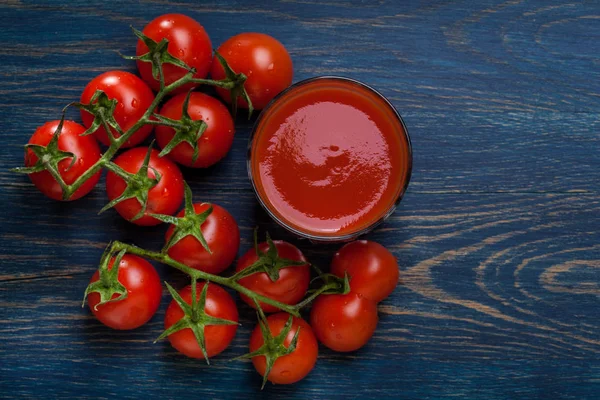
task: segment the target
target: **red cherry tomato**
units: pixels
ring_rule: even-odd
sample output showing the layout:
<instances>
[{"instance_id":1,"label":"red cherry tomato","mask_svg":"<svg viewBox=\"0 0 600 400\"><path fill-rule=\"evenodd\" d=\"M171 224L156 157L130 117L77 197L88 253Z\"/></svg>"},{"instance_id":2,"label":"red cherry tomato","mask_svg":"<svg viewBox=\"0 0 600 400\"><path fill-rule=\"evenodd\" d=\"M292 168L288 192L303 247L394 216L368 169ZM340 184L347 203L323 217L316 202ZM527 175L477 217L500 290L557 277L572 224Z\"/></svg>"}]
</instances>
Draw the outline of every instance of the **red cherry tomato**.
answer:
<instances>
[{"instance_id":1,"label":"red cherry tomato","mask_svg":"<svg viewBox=\"0 0 600 400\"><path fill-rule=\"evenodd\" d=\"M291 353L287 355L279 357L275 362L267 378L271 382L277 384L291 384L297 382L305 377L313 368L316 363L318 354L318 344L311 328L303 319L294 316L291 329L283 343L285 347L289 347L297 330L300 329L300 332L295 350ZM289 314L285 313L279 313L268 316L267 320L268 328L274 338L280 334L289 318ZM264 337L258 324L250 336L250 352L257 350L264 344ZM254 366L258 373L264 376L266 369L266 358L263 356L257 356L251 359Z\"/></svg>"},{"instance_id":2,"label":"red cherry tomato","mask_svg":"<svg viewBox=\"0 0 600 400\"><path fill-rule=\"evenodd\" d=\"M111 99L117 99L117 104L113 116L124 132L138 122L151 105L154 99L154 94L146 84L136 75L123 71L109 71L98 76L88 83L81 96L81 103L88 104L97 90L101 90ZM152 125L144 125L139 129L123 144L122 148L132 147L142 142L152 132ZM97 140L108 146L110 142L104 127L100 126L94 133ZM91 125L94 119L93 115L82 109L80 112L83 123L88 129ZM111 128L114 136L119 137L118 133Z\"/></svg>"},{"instance_id":3,"label":"red cherry tomato","mask_svg":"<svg viewBox=\"0 0 600 400\"><path fill-rule=\"evenodd\" d=\"M283 45L276 39L268 35L260 33L241 33L229 39L219 47L218 51L236 73L243 73L248 77L244 85L255 109L262 109L278 94L292 84L293 72L293 66L291 58ZM211 73L212 79L220 80L225 78L225 72L218 60L214 58ZM231 102L230 92L221 88L216 88L217 92L226 102ZM245 100L238 98L238 106L247 109L248 105Z\"/></svg>"},{"instance_id":4,"label":"red cherry tomato","mask_svg":"<svg viewBox=\"0 0 600 400\"><path fill-rule=\"evenodd\" d=\"M169 160L158 156L158 151L152 150L149 162L148 177L155 178L155 170L161 175L159 183L149 190L146 210L141 218L131 221L139 212L142 208L137 199L133 198L125 200L114 206L117 212L125 219L137 225L144 226L158 225L160 221L147 214L159 214L172 215L179 209L184 197L184 182L182 174L176 164ZM141 147L127 150L112 161L127 172L134 174L138 172L142 165L148 149ZM106 179L106 188L108 197L111 201L121 195L126 188L126 181L109 170Z\"/></svg>"},{"instance_id":5,"label":"red cherry tomato","mask_svg":"<svg viewBox=\"0 0 600 400\"><path fill-rule=\"evenodd\" d=\"M204 311L210 316L237 322L238 320L238 312L235 302L228 292L221 287L211 282L208 287L206 301ZM229 345L235 336L237 329L237 325L205 325L204 332L206 349L208 357L214 356L225 350ZM186 328L167 336L172 346L181 353L189 357L196 358L203 358L204 356L194 334L190 328ZM164 325L166 330L180 320L185 314L174 299L169 305L166 311ZM186 303L191 304L191 285L179 290L179 294ZM197 284L197 300L203 288L206 283L202 282Z\"/></svg>"},{"instance_id":6,"label":"red cherry tomato","mask_svg":"<svg viewBox=\"0 0 600 400\"><path fill-rule=\"evenodd\" d=\"M114 329L123 330L133 329L141 326L150 320L157 310L159 306L162 294L160 278L154 267L146 260L137 256L124 254L119 265L118 280L127 290L127 298L102 304L95 308L100 301L100 294L94 291L88 295L88 305L98 320L104 324ZM89 283L98 281L100 272L96 271ZM110 261L108 268L112 270L114 259ZM116 293L112 298L119 297Z\"/></svg>"},{"instance_id":7,"label":"red cherry tomato","mask_svg":"<svg viewBox=\"0 0 600 400\"><path fill-rule=\"evenodd\" d=\"M235 219L224 208L212 203L213 211L201 226L202 233L212 253L207 252L199 241L194 236L186 236L171 247L168 251L170 257L192 268L214 274L218 274L225 270L233 261L236 257L240 242L239 229ZM206 203L193 204L196 214L201 214L211 206ZM168 242L175 228L172 226L167 230L164 242ZM180 217L184 215L183 209L178 215Z\"/></svg>"},{"instance_id":8,"label":"red cherry tomato","mask_svg":"<svg viewBox=\"0 0 600 400\"><path fill-rule=\"evenodd\" d=\"M241 279L239 283L249 289L261 295L283 303L292 305L298 303L305 295L310 283L310 266L308 264L299 266L292 266L285 268L279 269L279 279L273 282L265 272L256 273ZM273 241L278 252L279 257L296 261L306 261L305 257L299 249L293 245L284 241ZM238 261L236 268L236 273L248 267L258 260L258 256L253 248L243 255ZM268 313L278 311L276 307L267 304L261 303L261 307L263 311ZM242 294L241 298L252 307L256 308L253 300ZM259 250L265 253L268 249L268 244L264 242L259 244Z\"/></svg>"},{"instance_id":9,"label":"red cherry tomato","mask_svg":"<svg viewBox=\"0 0 600 400\"><path fill-rule=\"evenodd\" d=\"M399 271L396 258L384 247L376 242L362 240L349 243L344 246L335 254L331 267L331 273L343 278L346 271L349 275L351 290L354 292L359 293L375 302L380 302L391 294L397 285L399 277Z\"/></svg>"},{"instance_id":10,"label":"red cherry tomato","mask_svg":"<svg viewBox=\"0 0 600 400\"><path fill-rule=\"evenodd\" d=\"M376 303L357 293L351 292L345 295L322 295L317 298L311 309L310 322L316 336L320 342L332 350L340 352L347 352L357 350L367 343L375 331L378 320Z\"/></svg>"},{"instance_id":11,"label":"red cherry tomato","mask_svg":"<svg viewBox=\"0 0 600 400\"><path fill-rule=\"evenodd\" d=\"M99 147L95 140L90 136L79 136L85 131L84 127L72 121L64 121L62 129L58 139L58 148L63 151L73 153L76 157L76 162L71 166L72 158L65 158L58 163L59 172L65 183L71 184L100 159L101 155ZM62 189L58 183L47 170L28 175L32 182L44 195L56 200L62 200ZM36 129L28 143L46 146L51 140L60 122L58 120L48 122ZM86 181L68 200L75 200L81 198L92 190L100 178L100 170ZM30 167L36 164L38 157L30 150L25 151L25 166Z\"/></svg>"},{"instance_id":12,"label":"red cherry tomato","mask_svg":"<svg viewBox=\"0 0 600 400\"><path fill-rule=\"evenodd\" d=\"M193 148L188 142L182 142L171 150L167 156L178 163L190 167L209 167L223 158L232 146L235 129L233 120L227 108L218 100L203 93L196 92L191 94L188 106L188 112L192 120L204 120L208 126L198 141L198 157L193 163ZM160 114L171 119L180 120L182 116L182 109L187 94L183 93L166 102L162 108ZM163 149L175 135L175 129L164 126L157 126L155 134L159 146Z\"/></svg>"},{"instance_id":13,"label":"red cherry tomato","mask_svg":"<svg viewBox=\"0 0 600 400\"><path fill-rule=\"evenodd\" d=\"M210 39L203 27L196 20L181 14L165 14L151 21L143 30L143 34L159 43L163 38L168 40L168 53L184 62L189 66L197 70L193 78L205 79L210 70L212 59L212 47ZM142 77L154 91L158 91L160 87L159 81L152 76L152 66L150 62L136 61L139 72ZM163 64L164 79L167 86L184 76L188 71L173 64ZM148 48L142 41L138 39L136 51L136 55L140 56L148 53ZM170 93L178 93L187 92L198 84L186 84Z\"/></svg>"}]
</instances>

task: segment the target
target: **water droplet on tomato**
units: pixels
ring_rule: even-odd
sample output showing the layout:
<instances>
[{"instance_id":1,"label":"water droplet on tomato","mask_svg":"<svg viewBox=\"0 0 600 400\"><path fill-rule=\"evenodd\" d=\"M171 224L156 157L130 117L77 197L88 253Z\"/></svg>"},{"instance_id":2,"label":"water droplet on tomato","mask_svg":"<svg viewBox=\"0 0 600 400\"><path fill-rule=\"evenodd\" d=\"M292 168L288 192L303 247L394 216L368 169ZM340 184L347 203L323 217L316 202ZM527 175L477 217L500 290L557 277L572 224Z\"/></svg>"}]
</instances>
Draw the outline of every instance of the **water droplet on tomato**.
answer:
<instances>
[{"instance_id":1,"label":"water droplet on tomato","mask_svg":"<svg viewBox=\"0 0 600 400\"><path fill-rule=\"evenodd\" d=\"M137 98L136 100L135 98L131 100L131 107L136 108L137 108L138 104Z\"/></svg>"},{"instance_id":2,"label":"water droplet on tomato","mask_svg":"<svg viewBox=\"0 0 600 400\"><path fill-rule=\"evenodd\" d=\"M270 63L267 68L268 71L272 71L274 68L274 64L272 63Z\"/></svg>"},{"instance_id":3,"label":"water droplet on tomato","mask_svg":"<svg viewBox=\"0 0 600 400\"><path fill-rule=\"evenodd\" d=\"M232 54L232 51L228 51L227 54L230 55Z\"/></svg>"},{"instance_id":4,"label":"water droplet on tomato","mask_svg":"<svg viewBox=\"0 0 600 400\"><path fill-rule=\"evenodd\" d=\"M291 372L287 370L285 370L281 372L281 375L285 377L290 376L291 374Z\"/></svg>"},{"instance_id":5,"label":"water droplet on tomato","mask_svg":"<svg viewBox=\"0 0 600 400\"><path fill-rule=\"evenodd\" d=\"M178 48L178 53L179 57L183 57L185 54L184 50L180 48L179 50Z\"/></svg>"}]
</instances>

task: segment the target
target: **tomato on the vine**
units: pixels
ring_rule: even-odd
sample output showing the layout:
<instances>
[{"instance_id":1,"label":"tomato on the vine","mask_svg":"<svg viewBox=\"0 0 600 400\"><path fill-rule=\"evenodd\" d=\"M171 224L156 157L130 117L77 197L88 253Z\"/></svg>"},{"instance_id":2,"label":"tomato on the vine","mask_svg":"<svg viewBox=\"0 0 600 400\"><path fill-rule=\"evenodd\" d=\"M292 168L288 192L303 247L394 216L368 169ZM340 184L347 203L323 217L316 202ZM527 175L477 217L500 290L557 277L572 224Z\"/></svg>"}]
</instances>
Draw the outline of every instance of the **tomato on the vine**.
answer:
<instances>
[{"instance_id":1,"label":"tomato on the vine","mask_svg":"<svg viewBox=\"0 0 600 400\"><path fill-rule=\"evenodd\" d=\"M292 305L298 303L305 295L310 283L310 268L308 264L302 265L290 266L279 269L278 274L278 279L273 281L266 272L258 272L238 280L241 285L256 293L280 302ZM273 240L279 258L297 261L306 261L306 259L300 250L289 242ZM253 247L239 259L236 266L236 272L240 272L255 263L260 258ZM260 303L261 308L268 313L277 311L277 308L268 304ZM262 242L258 246L260 252L266 253L269 248L268 242ZM241 298L252 307L256 308L253 300L242 294Z\"/></svg>"},{"instance_id":2,"label":"tomato on the vine","mask_svg":"<svg viewBox=\"0 0 600 400\"><path fill-rule=\"evenodd\" d=\"M351 290L364 296L376 302L380 302L391 294L397 285L399 277L399 271L396 258L383 246L375 242L364 240L359 240L344 245L334 256L331 266L331 273L340 277L347 273L349 277Z\"/></svg>"},{"instance_id":3,"label":"tomato on the vine","mask_svg":"<svg viewBox=\"0 0 600 400\"><path fill-rule=\"evenodd\" d=\"M237 322L238 318L237 306L229 293L221 287L211 282L207 290L204 311L208 316L230 321ZM204 328L204 335L207 357L211 357L220 353L226 349L234 338L238 325L234 324L228 325L223 324L213 325L207 324ZM191 328L185 328L167 336L171 345L181 353L191 358L203 358L204 356L196 338ZM186 315L174 299L169 305L166 311L164 324L166 330L182 319ZM190 284L178 292L182 299L188 304L192 304L192 288ZM200 281L197 285L197 299L206 283Z\"/></svg>"},{"instance_id":4,"label":"tomato on the vine","mask_svg":"<svg viewBox=\"0 0 600 400\"><path fill-rule=\"evenodd\" d=\"M201 79L206 78L210 70L212 59L212 45L209 37L202 25L190 17L180 14L166 14L158 17L147 24L142 33L154 41L159 42L163 39L168 40L167 50L170 55L181 60L196 71L194 78ZM139 72L142 77L154 91L158 91L160 86L159 80L153 76L151 63L138 60L137 65ZM165 63L163 67L164 81L167 86L181 78L187 73L185 69L173 64ZM147 54L149 50L142 40L137 41L136 56ZM199 84L189 83L174 90L171 94L186 92Z\"/></svg>"},{"instance_id":5,"label":"tomato on the vine","mask_svg":"<svg viewBox=\"0 0 600 400\"><path fill-rule=\"evenodd\" d=\"M293 66L291 58L285 47L277 39L265 34L248 32L239 34L229 39L219 47L218 52L227 62L234 72L246 74L247 79L244 84L246 90L255 109L262 109L278 94L292 84L293 72ZM211 76L213 80L220 80L225 78L225 71L216 58L212 63ZM227 102L231 102L230 92L225 89L216 87L217 93ZM248 108L247 102L240 97L237 102L240 107Z\"/></svg>"},{"instance_id":6,"label":"tomato on the vine","mask_svg":"<svg viewBox=\"0 0 600 400\"><path fill-rule=\"evenodd\" d=\"M212 206L213 210L200 227L202 233L211 252L209 253L195 237L191 236L184 237L169 248L168 254L171 258L192 268L214 274L218 274L225 270L233 261L236 257L240 242L239 228L233 216L222 207L216 204L198 203L193 206L197 215L205 212ZM174 226L170 226L165 235L165 242L168 243L174 231ZM183 209L177 216L181 217L185 214Z\"/></svg>"},{"instance_id":7,"label":"tomato on the vine","mask_svg":"<svg viewBox=\"0 0 600 400\"><path fill-rule=\"evenodd\" d=\"M108 71L96 77L87 84L81 96L81 103L88 104L98 89L103 91L109 99L114 99L118 102L112 115L124 133L138 122L154 101L154 95L146 83L134 74L123 71ZM152 131L152 125L147 124L139 128L123 145L122 149L132 147L142 142ZM108 146L110 142L105 127L101 126L93 133L97 140ZM82 108L80 112L83 123L88 129L94 121L94 116ZM112 127L111 132L114 137L120 136Z\"/></svg>"},{"instance_id":8,"label":"tomato on the vine","mask_svg":"<svg viewBox=\"0 0 600 400\"><path fill-rule=\"evenodd\" d=\"M113 301L98 305L100 301L100 294L92 291L87 298L88 304L93 313L100 322L114 329L123 330L133 329L141 326L150 320L157 310L159 306L162 294L162 290L160 278L154 267L148 261L135 255L125 254L120 261L118 269L118 280L127 290L127 297L121 300ZM96 271L89 283L98 281L100 272ZM113 269L114 258L109 262L108 269ZM113 299L119 296L115 293Z\"/></svg>"},{"instance_id":9,"label":"tomato on the vine","mask_svg":"<svg viewBox=\"0 0 600 400\"><path fill-rule=\"evenodd\" d=\"M65 120L58 138L58 150L73 153L76 159L72 166L72 158L68 157L58 162L58 171L63 180L67 184L73 183L101 158L100 149L96 141L90 136L79 136L85 131L84 127L72 121ZM44 195L56 200L62 200L63 192L61 187L48 170L28 174L32 182ZM57 120L48 122L37 128L27 143L46 147L52 139L61 121ZM68 200L75 200L81 198L92 190L100 178L100 170L83 183L81 187L77 190L73 194ZM28 148L25 152L25 167L33 167L38 161L38 157Z\"/></svg>"},{"instance_id":10,"label":"tomato on the vine","mask_svg":"<svg viewBox=\"0 0 600 400\"><path fill-rule=\"evenodd\" d=\"M350 292L344 295L330 294L320 295L313 304L310 316L310 322L316 336L320 342L332 350L340 352L347 352L357 350L367 343L375 331L378 322L377 307L376 303L357 293Z\"/></svg>"},{"instance_id":11,"label":"tomato on the vine","mask_svg":"<svg viewBox=\"0 0 600 400\"><path fill-rule=\"evenodd\" d=\"M184 197L184 179L177 165L169 160L158 156L158 151L153 149L149 160L148 177L154 179L159 175L159 182L148 191L146 210L141 218L134 219L143 208L136 198L130 198L117 203L114 207L123 218L137 225L144 226L156 225L161 222L148 214L156 214L172 215L179 209ZM112 161L126 172L134 174L140 170L149 149L142 147L127 150ZM106 178L106 189L108 197L111 201L120 196L125 191L127 184L124 179L113 172L109 171Z\"/></svg>"},{"instance_id":12,"label":"tomato on the vine","mask_svg":"<svg viewBox=\"0 0 600 400\"><path fill-rule=\"evenodd\" d=\"M316 363L318 354L318 343L309 324L302 319L294 316L291 327L283 342L284 347L288 349L297 331L299 330L298 338L295 349L289 354L278 357L275 361L267 378L271 382L277 384L291 384L297 382L305 377L314 367ZM277 313L267 317L266 321L271 334L274 338L281 333L289 319L289 314L285 313ZM251 335L249 347L250 353L258 350L264 343L264 336L258 324ZM252 357L252 362L258 373L264 377L267 369L267 358L263 355Z\"/></svg>"},{"instance_id":13,"label":"tomato on the vine","mask_svg":"<svg viewBox=\"0 0 600 400\"><path fill-rule=\"evenodd\" d=\"M195 92L190 95L187 112L192 120L203 120L207 125L206 129L197 141L198 154L197 159L193 161L194 149L189 143L182 141L168 153L168 157L180 164L190 167L209 167L223 158L232 146L235 131L234 122L227 108L217 99L200 92ZM187 95L183 93L172 98L164 104L160 112L162 116L175 120L181 120L183 107ZM165 148L175 135L175 130L167 126L158 126L155 131L157 142L161 148Z\"/></svg>"}]
</instances>

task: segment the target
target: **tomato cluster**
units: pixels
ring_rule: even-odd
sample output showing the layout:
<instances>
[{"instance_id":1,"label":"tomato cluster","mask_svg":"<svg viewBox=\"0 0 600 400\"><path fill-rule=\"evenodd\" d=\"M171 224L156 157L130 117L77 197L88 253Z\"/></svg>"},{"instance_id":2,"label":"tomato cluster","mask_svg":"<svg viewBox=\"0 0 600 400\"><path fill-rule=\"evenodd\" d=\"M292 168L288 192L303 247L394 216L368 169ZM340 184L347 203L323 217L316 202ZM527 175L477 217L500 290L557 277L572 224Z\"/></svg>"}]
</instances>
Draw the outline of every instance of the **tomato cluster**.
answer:
<instances>
[{"instance_id":1,"label":"tomato cluster","mask_svg":"<svg viewBox=\"0 0 600 400\"><path fill-rule=\"evenodd\" d=\"M183 199L181 172L175 163L192 168L205 168L213 165L225 157L232 145L235 131L234 119L222 102L204 93L189 91L198 87L210 73L214 81L205 81L211 84L227 81L227 70L235 71L236 77L243 76L245 98L236 87L230 91L217 85L217 94L227 103L232 103L232 95L238 107L260 109L292 83L293 67L289 53L280 42L268 35L253 33L241 33L223 43L218 52L225 60L227 69L214 55L210 38L202 26L190 17L179 14L165 14L152 21L140 32L136 50L137 65L141 78L129 72L116 70L103 73L91 80L83 90L80 100L82 125L72 121L65 121L59 134L58 151L66 152L55 171L67 185L73 183L102 157L97 143L86 135L91 132L101 145L108 146L130 129L136 130L118 148L134 148L115 159L116 168L134 174L138 173L146 155L139 145L155 131L156 141L166 159L160 161L159 154L152 152L148 174L152 180L158 171L161 182L146 194L148 206L143 209L138 197L116 200L126 191L127 181L114 172L108 174L106 189L109 198L120 215L137 225L154 225L160 222L150 217L150 213L173 214L179 207ZM66 199L57 179L48 172L30 170L30 178L39 190L53 199L74 200L90 192L99 180L99 173L89 178L76 192ZM47 146L56 131L59 121L51 121L40 127L29 141L29 145ZM172 97L154 109L155 93L182 79L189 71L197 82L190 82L163 93ZM111 101L116 104L101 122L95 110L102 104L107 106ZM40 159L31 149L26 152L25 166L32 169ZM148 60L150 56L162 58L160 72L163 79L163 87L154 64ZM203 128L192 135L193 121L203 121ZM167 43L166 51L160 53L159 47L162 42ZM149 112L151 121L141 121Z\"/></svg>"},{"instance_id":2,"label":"tomato cluster","mask_svg":"<svg viewBox=\"0 0 600 400\"><path fill-rule=\"evenodd\" d=\"M378 322L377 303L385 299L396 287L399 276L398 265L393 255L381 245L371 241L362 240L346 244L334 255L330 274L349 281L349 289L346 293L318 294L310 312L310 324L299 317L293 317L268 304L255 303L247 296L240 296L246 303L259 310L262 319L251 334L249 348L253 364L258 372L273 383L287 384L299 381L311 371L317 360L319 342L334 351L347 352L358 350L366 344L374 333ZM174 299L167 308L164 321L165 331L162 337L167 337L174 348L191 358L205 358L214 356L225 350L233 340L237 329L238 309L230 294L215 283L202 282L197 284L195 293L190 285L173 294ZM239 284L255 293L284 304L295 304L305 297L309 288L310 272L306 258L298 248L285 241L268 240L258 244L238 259L235 276L242 274ZM100 321L114 329L133 329L147 322L157 310L161 295L158 274L147 261L135 256L125 255L120 262L119 279L129 294L126 299L100 304L100 295L91 292L87 303ZM232 246L224 249L215 242L207 240L216 250L211 254L200 248L201 244L195 241L190 247L200 251L205 264L199 264L196 258L181 259L182 263L201 270L220 271L222 250L234 258L239 242L237 226L227 213L224 217L201 224L201 233L208 238L233 228L238 241ZM197 329L202 331L203 346L198 340ZM96 272L91 282L97 282L100 276ZM255 270L250 275L242 276L249 269ZM272 271L277 271L277 279L272 278ZM205 289L204 299L197 294ZM205 206L195 209L201 214ZM114 267L111 259L107 269ZM266 318L263 313L274 313ZM193 311L194 306L202 309Z\"/></svg>"},{"instance_id":3,"label":"tomato cluster","mask_svg":"<svg viewBox=\"0 0 600 400\"><path fill-rule=\"evenodd\" d=\"M100 168L109 169L106 178L107 207L114 207L123 218L135 224L145 226L169 223L161 252L153 252L115 242L106 251L85 293L90 308L99 321L112 328L123 330L138 328L150 320L159 308L162 292L159 275L145 257L162 262L187 273L193 282L178 291L166 284L173 299L166 310L162 338L167 338L175 349L188 357L208 359L224 351L235 337L239 321L236 301L222 286L239 291L241 300L258 311L260 321L250 336L248 357L265 380L280 384L291 384L303 378L314 368L318 354L318 342L335 351L346 352L360 349L372 336L378 323L377 303L385 299L396 287L399 276L398 265L393 255L381 245L368 241L357 241L345 245L334 255L329 274L317 273L324 285L311 291L311 266L301 250L291 243L266 237L266 242L258 243L255 231L254 246L238 259L232 277L219 276L234 262L240 246L240 230L232 214L217 204L195 203L178 164L193 168L206 168L222 160L232 146L235 130L234 117L220 100L193 89L204 83L216 86L218 95L233 108L261 109L292 83L292 61L284 46L271 36L257 33L241 33L224 42L213 56L210 38L200 23L184 15L166 14L150 22L142 32L133 30L139 38L135 57L140 77L126 71L108 71L92 79L84 89L79 104L83 125L64 120L48 122L36 131L27 145L24 171L45 195L58 200L74 200L90 192L100 179ZM154 131L160 150L139 146ZM300 317L299 310L313 300L309 323ZM109 147L103 155L100 145Z\"/></svg>"}]
</instances>

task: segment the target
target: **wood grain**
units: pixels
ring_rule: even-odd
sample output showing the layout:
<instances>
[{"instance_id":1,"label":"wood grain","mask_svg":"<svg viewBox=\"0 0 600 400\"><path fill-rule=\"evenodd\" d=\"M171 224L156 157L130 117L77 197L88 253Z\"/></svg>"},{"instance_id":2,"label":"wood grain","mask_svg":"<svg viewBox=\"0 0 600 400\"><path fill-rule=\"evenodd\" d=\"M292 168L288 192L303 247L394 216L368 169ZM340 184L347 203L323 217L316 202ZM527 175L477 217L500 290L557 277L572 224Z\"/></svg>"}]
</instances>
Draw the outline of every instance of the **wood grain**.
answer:
<instances>
[{"instance_id":1,"label":"wood grain","mask_svg":"<svg viewBox=\"0 0 600 400\"><path fill-rule=\"evenodd\" d=\"M600 6L599 2L523 1L328 1L292 0L258 2L210 1L73 2L4 0L0 5L3 27L0 31L0 117L5 145L0 146L0 391L1 398L140 398L206 397L211 398L462 398L509 399L518 398L595 399L600 391L600 234ZM319 362L309 378L293 386L268 386L262 393L251 363L227 361L245 352L254 314L241 303L242 325L232 347L208 366L178 355L167 342L151 344L160 332L169 294L164 293L161 309L148 325L132 332L114 332L100 325L81 304L81 295L107 242L117 239L156 249L161 248L165 227L137 228L121 220L113 211L96 215L106 200L102 182L88 197L68 205L44 199L26 178L7 171L22 162L22 146L38 124L59 117L62 106L77 99L88 80L109 69L136 70L113 51L131 54L135 44L128 25L140 28L153 17L168 12L184 12L204 24L215 46L240 30L271 33L288 47L295 65L295 81L317 75L336 74L362 80L385 94L403 115L412 139L415 155L413 176L408 193L395 214L367 238L383 243L395 254L401 267L401 285L380 307L380 324L373 340L361 351L346 355L321 349ZM229 209L240 225L243 239L240 254L248 249L254 225L297 244L315 264L326 267L337 245L317 246L293 238L272 223L256 202L245 171L245 150L252 123L240 118L232 151L223 162L205 171L183 170L198 201L213 201ZM177 286L186 283L182 275L157 264L161 277Z\"/></svg>"}]
</instances>

